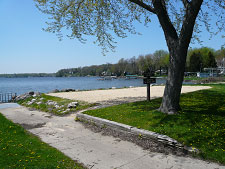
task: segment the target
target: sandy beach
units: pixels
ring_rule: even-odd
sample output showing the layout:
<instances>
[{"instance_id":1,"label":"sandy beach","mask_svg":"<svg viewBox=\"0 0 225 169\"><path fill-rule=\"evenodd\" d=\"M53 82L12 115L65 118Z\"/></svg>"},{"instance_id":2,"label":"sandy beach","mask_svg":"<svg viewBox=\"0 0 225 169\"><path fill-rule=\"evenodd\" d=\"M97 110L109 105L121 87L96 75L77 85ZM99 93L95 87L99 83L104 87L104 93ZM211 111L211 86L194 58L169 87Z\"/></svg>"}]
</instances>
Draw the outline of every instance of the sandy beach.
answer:
<instances>
[{"instance_id":1,"label":"sandy beach","mask_svg":"<svg viewBox=\"0 0 225 169\"><path fill-rule=\"evenodd\" d=\"M111 104L116 104L130 102L138 101L142 100L146 100L147 92L147 91L146 87L135 87L131 88L115 89L101 90L83 91L71 92L51 93L47 95L55 96L68 99L84 101L90 103ZM163 94L165 86L151 86L150 90L151 92L151 98L163 97ZM192 92L194 91L206 89L210 89L212 87L206 86L183 86L182 89L182 93Z\"/></svg>"}]
</instances>

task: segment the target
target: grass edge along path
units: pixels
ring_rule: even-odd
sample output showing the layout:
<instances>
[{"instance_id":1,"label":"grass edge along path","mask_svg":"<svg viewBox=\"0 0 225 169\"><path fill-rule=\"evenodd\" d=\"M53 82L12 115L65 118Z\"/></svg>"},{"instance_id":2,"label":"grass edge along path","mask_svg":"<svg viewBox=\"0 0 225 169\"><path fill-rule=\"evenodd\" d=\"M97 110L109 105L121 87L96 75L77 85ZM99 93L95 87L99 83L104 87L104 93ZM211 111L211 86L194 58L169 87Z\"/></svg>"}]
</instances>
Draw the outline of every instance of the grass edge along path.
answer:
<instances>
[{"instance_id":1,"label":"grass edge along path","mask_svg":"<svg viewBox=\"0 0 225 169\"><path fill-rule=\"evenodd\" d=\"M36 168L65 168L82 169L86 168L83 165L79 164L63 154L63 153L43 142L37 137L31 134L24 129L20 126L7 119L0 113L0 168L27 168L31 169Z\"/></svg>"},{"instance_id":2,"label":"grass edge along path","mask_svg":"<svg viewBox=\"0 0 225 169\"><path fill-rule=\"evenodd\" d=\"M99 109L86 111L82 113L121 123L166 135L177 140L185 145L195 147L200 150L199 156L204 159L214 161L225 165L225 144L224 140L225 136L225 84L219 84L217 85L209 85L213 88L206 90L202 90L181 95L180 103L182 108L182 111L175 115L167 115L157 111L156 110L160 105L162 98L154 99L150 102L144 101L125 104Z\"/></svg>"}]
</instances>

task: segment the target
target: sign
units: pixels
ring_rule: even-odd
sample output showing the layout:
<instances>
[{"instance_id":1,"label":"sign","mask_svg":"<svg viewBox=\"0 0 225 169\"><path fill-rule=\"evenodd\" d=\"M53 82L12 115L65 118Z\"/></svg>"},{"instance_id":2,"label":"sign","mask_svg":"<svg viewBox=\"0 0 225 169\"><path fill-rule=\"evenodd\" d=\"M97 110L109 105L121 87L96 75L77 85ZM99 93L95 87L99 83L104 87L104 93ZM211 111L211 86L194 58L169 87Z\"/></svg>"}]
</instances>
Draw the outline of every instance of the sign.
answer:
<instances>
[{"instance_id":1,"label":"sign","mask_svg":"<svg viewBox=\"0 0 225 169\"><path fill-rule=\"evenodd\" d=\"M143 81L144 84L156 83L156 78L144 78Z\"/></svg>"},{"instance_id":2,"label":"sign","mask_svg":"<svg viewBox=\"0 0 225 169\"><path fill-rule=\"evenodd\" d=\"M143 83L146 84L147 84L147 101L150 101L150 84L152 83L156 83L156 78L151 78L151 76L154 76L154 71L149 70L143 73L143 74L145 78L143 79Z\"/></svg>"}]
</instances>

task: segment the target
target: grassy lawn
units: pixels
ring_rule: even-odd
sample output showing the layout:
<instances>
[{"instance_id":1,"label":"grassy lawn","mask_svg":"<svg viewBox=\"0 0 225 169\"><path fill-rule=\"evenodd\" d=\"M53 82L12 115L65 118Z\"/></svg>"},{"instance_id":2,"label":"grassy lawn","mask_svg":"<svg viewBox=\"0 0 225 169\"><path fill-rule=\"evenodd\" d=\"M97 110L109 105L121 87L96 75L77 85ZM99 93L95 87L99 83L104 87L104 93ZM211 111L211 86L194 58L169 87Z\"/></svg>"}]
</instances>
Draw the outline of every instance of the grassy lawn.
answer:
<instances>
[{"instance_id":1,"label":"grassy lawn","mask_svg":"<svg viewBox=\"0 0 225 169\"><path fill-rule=\"evenodd\" d=\"M211 83L216 82L220 82L225 81L225 78L223 77L201 77L191 76L188 76L184 77L184 80L188 80L202 82L206 82L208 83L213 82Z\"/></svg>"},{"instance_id":2,"label":"grassy lawn","mask_svg":"<svg viewBox=\"0 0 225 169\"><path fill-rule=\"evenodd\" d=\"M114 106L101 109L91 110L84 113L98 117L126 124L148 130L167 135L186 145L196 147L201 151L200 156L205 159L216 161L225 164L225 85L211 85L213 89L199 91L185 94L182 94L180 103L183 110L176 115L167 115L156 111L155 109L159 107L161 102L161 98L152 100L151 103L145 101Z\"/></svg>"},{"instance_id":3,"label":"grassy lawn","mask_svg":"<svg viewBox=\"0 0 225 169\"><path fill-rule=\"evenodd\" d=\"M78 106L76 108L72 108L68 109L68 107L67 107L69 103L74 102L73 100L65 99L57 97L51 96L44 94L39 95L41 96L26 98L28 99L18 101L18 103L24 106L34 108L34 109L46 112L52 113L56 115L63 115L68 114L72 112L88 108L89 107L93 106L96 104L91 104L79 101L76 102L78 102ZM50 101L57 104L57 106L54 104L48 104L49 100ZM30 104L33 99L35 100Z\"/></svg>"},{"instance_id":4,"label":"grassy lawn","mask_svg":"<svg viewBox=\"0 0 225 169\"><path fill-rule=\"evenodd\" d=\"M42 142L37 137L32 135L28 133L21 127L15 124L8 120L0 113L0 168L29 168L29 169L36 168L68 168L85 169L81 165L75 162L65 155L57 150Z\"/></svg>"},{"instance_id":5,"label":"grassy lawn","mask_svg":"<svg viewBox=\"0 0 225 169\"><path fill-rule=\"evenodd\" d=\"M188 76L184 77L184 80L199 80L208 79L205 77L201 77L191 76Z\"/></svg>"}]
</instances>

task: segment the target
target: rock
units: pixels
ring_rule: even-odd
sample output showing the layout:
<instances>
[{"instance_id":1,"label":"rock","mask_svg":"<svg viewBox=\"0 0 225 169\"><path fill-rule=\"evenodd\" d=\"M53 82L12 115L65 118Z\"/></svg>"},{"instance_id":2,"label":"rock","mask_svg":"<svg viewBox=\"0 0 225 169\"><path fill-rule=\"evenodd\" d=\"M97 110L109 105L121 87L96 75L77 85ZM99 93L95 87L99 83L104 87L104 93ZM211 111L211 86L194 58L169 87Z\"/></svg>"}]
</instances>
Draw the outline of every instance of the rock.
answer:
<instances>
[{"instance_id":1,"label":"rock","mask_svg":"<svg viewBox=\"0 0 225 169\"><path fill-rule=\"evenodd\" d=\"M41 102L37 102L38 103L35 103L39 105L43 103Z\"/></svg>"},{"instance_id":2,"label":"rock","mask_svg":"<svg viewBox=\"0 0 225 169\"><path fill-rule=\"evenodd\" d=\"M48 105L54 105L54 102L49 102Z\"/></svg>"},{"instance_id":3,"label":"rock","mask_svg":"<svg viewBox=\"0 0 225 169\"><path fill-rule=\"evenodd\" d=\"M194 147L183 146L185 147L183 148L190 152L197 154L201 153L199 152L201 151Z\"/></svg>"},{"instance_id":4,"label":"rock","mask_svg":"<svg viewBox=\"0 0 225 169\"><path fill-rule=\"evenodd\" d=\"M67 107L70 109L72 108L76 108L78 104L78 102L73 102L69 103Z\"/></svg>"},{"instance_id":5,"label":"rock","mask_svg":"<svg viewBox=\"0 0 225 169\"><path fill-rule=\"evenodd\" d=\"M46 104L49 105L55 105L53 106L57 105L57 103L53 101L49 100L48 100Z\"/></svg>"},{"instance_id":6,"label":"rock","mask_svg":"<svg viewBox=\"0 0 225 169\"><path fill-rule=\"evenodd\" d=\"M35 108L33 108L29 107L28 110L31 111L35 111Z\"/></svg>"},{"instance_id":7,"label":"rock","mask_svg":"<svg viewBox=\"0 0 225 169\"><path fill-rule=\"evenodd\" d=\"M17 101L24 100L32 96L27 93L26 93L18 96L17 96L15 100Z\"/></svg>"},{"instance_id":8,"label":"rock","mask_svg":"<svg viewBox=\"0 0 225 169\"><path fill-rule=\"evenodd\" d=\"M28 104L26 105L29 105L34 104L32 103L34 102L30 101L26 103Z\"/></svg>"},{"instance_id":9,"label":"rock","mask_svg":"<svg viewBox=\"0 0 225 169\"><path fill-rule=\"evenodd\" d=\"M70 92L75 91L77 90L71 89L62 89L61 92Z\"/></svg>"},{"instance_id":10,"label":"rock","mask_svg":"<svg viewBox=\"0 0 225 169\"><path fill-rule=\"evenodd\" d=\"M34 93L32 90L31 92L20 95L15 98L15 101L25 100L26 99L32 97L40 96L42 94L39 92Z\"/></svg>"},{"instance_id":11,"label":"rock","mask_svg":"<svg viewBox=\"0 0 225 169\"><path fill-rule=\"evenodd\" d=\"M56 110L57 109L61 107L59 105L55 105Z\"/></svg>"},{"instance_id":12,"label":"rock","mask_svg":"<svg viewBox=\"0 0 225 169\"><path fill-rule=\"evenodd\" d=\"M31 102L35 102L36 100L37 99L32 99Z\"/></svg>"},{"instance_id":13,"label":"rock","mask_svg":"<svg viewBox=\"0 0 225 169\"><path fill-rule=\"evenodd\" d=\"M56 93L61 92L57 89L54 90L49 92L52 93Z\"/></svg>"},{"instance_id":14,"label":"rock","mask_svg":"<svg viewBox=\"0 0 225 169\"><path fill-rule=\"evenodd\" d=\"M40 96L42 94L39 92L35 92L36 97L37 96Z\"/></svg>"},{"instance_id":15,"label":"rock","mask_svg":"<svg viewBox=\"0 0 225 169\"><path fill-rule=\"evenodd\" d=\"M73 89L66 89L66 92L72 92L76 90Z\"/></svg>"},{"instance_id":16,"label":"rock","mask_svg":"<svg viewBox=\"0 0 225 169\"><path fill-rule=\"evenodd\" d=\"M48 111L51 112L52 112L53 108L48 108Z\"/></svg>"},{"instance_id":17,"label":"rock","mask_svg":"<svg viewBox=\"0 0 225 169\"><path fill-rule=\"evenodd\" d=\"M30 91L28 94L33 96L34 95L34 91Z\"/></svg>"}]
</instances>

